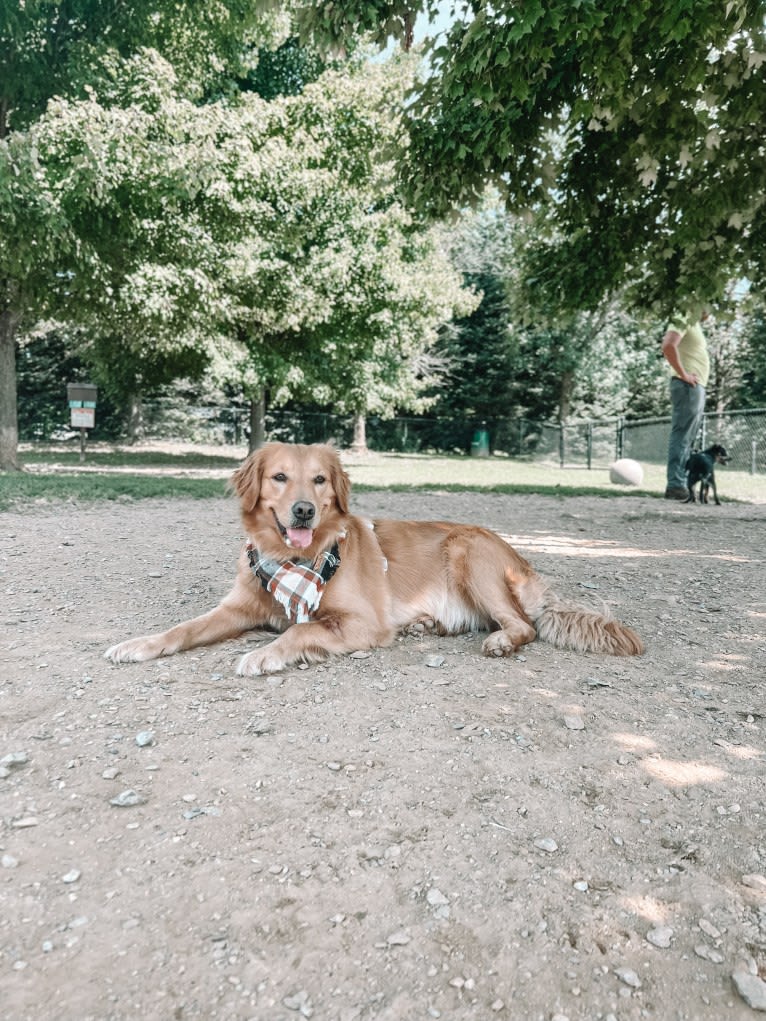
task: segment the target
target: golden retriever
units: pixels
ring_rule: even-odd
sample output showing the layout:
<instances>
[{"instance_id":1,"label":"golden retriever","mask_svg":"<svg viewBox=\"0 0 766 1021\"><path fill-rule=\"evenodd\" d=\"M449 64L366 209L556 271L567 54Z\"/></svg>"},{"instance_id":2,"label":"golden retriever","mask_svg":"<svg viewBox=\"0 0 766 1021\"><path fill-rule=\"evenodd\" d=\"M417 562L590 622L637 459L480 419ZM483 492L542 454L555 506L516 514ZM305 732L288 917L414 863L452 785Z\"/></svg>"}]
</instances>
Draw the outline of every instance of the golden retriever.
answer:
<instances>
[{"instance_id":1,"label":"golden retriever","mask_svg":"<svg viewBox=\"0 0 766 1021\"><path fill-rule=\"evenodd\" d=\"M471 525L432 521L364 520L349 511L350 482L332 446L271 443L253 453L233 475L247 541L242 551L233 588L214 610L157 634L130 639L110 648L105 655L114 662L143 661L235 637L250 629L265 627L281 632L272 642L241 657L237 673L248 675L270 674L296 663L318 661L332 655L389 645L400 630L451 635L473 630L489 631L482 648L486 656L509 656L538 636L560 648L617 655L640 655L644 646L635 631L600 613L563 602L520 555L495 532Z\"/></svg>"}]
</instances>

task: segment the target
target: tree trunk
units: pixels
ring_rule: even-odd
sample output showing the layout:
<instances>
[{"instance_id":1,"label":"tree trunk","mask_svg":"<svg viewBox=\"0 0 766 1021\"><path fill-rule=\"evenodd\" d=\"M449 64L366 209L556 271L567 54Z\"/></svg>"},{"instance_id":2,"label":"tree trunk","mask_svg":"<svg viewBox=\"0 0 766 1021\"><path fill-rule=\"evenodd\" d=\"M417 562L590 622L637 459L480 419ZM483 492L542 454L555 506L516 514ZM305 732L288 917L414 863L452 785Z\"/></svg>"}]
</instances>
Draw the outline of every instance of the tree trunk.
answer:
<instances>
[{"instance_id":1,"label":"tree trunk","mask_svg":"<svg viewBox=\"0 0 766 1021\"><path fill-rule=\"evenodd\" d=\"M6 308L0 314L0 470L21 470L18 460L17 384L15 351L16 333L19 317L13 310Z\"/></svg>"},{"instance_id":2,"label":"tree trunk","mask_svg":"<svg viewBox=\"0 0 766 1021\"><path fill-rule=\"evenodd\" d=\"M575 377L574 371L567 370L562 373L559 390L559 422L564 423L568 420L571 407L571 399Z\"/></svg>"},{"instance_id":3,"label":"tree trunk","mask_svg":"<svg viewBox=\"0 0 766 1021\"><path fill-rule=\"evenodd\" d=\"M362 414L358 414L354 420L354 432L351 450L355 453L367 454L369 452L366 441L366 417Z\"/></svg>"},{"instance_id":4,"label":"tree trunk","mask_svg":"<svg viewBox=\"0 0 766 1021\"><path fill-rule=\"evenodd\" d=\"M256 395L250 399L250 420L249 451L251 453L265 444L266 435L265 421L266 405L266 399L265 388L260 388Z\"/></svg>"},{"instance_id":5,"label":"tree trunk","mask_svg":"<svg viewBox=\"0 0 766 1021\"><path fill-rule=\"evenodd\" d=\"M128 443L132 445L143 437L144 431L143 400L141 392L137 392L130 395L129 402L128 413L126 427Z\"/></svg>"}]
</instances>

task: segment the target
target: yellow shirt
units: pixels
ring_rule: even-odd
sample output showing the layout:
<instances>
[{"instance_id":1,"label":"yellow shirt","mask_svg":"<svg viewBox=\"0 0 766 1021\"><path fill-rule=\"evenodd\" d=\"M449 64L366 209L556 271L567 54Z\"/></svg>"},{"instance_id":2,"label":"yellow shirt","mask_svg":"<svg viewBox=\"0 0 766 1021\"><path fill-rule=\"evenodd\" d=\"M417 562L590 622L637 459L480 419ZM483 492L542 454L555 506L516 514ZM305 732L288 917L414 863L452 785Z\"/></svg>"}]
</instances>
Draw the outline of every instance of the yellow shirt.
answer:
<instances>
[{"instance_id":1,"label":"yellow shirt","mask_svg":"<svg viewBox=\"0 0 766 1021\"><path fill-rule=\"evenodd\" d=\"M683 366L687 373L695 373L701 386L705 387L708 381L710 368L708 351L705 337L699 321L689 326L670 323L667 329L683 335L677 349ZM671 375L678 377L678 373L671 368Z\"/></svg>"}]
</instances>

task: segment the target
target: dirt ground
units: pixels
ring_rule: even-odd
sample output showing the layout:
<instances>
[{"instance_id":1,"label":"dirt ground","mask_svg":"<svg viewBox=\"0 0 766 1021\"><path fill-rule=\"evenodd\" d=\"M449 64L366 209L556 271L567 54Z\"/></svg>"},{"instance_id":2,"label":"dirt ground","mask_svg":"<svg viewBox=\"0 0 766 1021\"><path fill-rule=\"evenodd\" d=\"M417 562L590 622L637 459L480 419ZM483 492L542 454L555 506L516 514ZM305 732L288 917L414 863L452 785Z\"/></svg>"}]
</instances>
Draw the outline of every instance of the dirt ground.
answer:
<instances>
[{"instance_id":1,"label":"dirt ground","mask_svg":"<svg viewBox=\"0 0 766 1021\"><path fill-rule=\"evenodd\" d=\"M242 534L233 500L148 502L90 506L40 504L0 516L0 1013L5 1021L187 1021L502 1019L517 1021L745 1021L766 1008L766 635L766 506L681 506L643 497L567 498L435 493L359 494L353 506L370 514L472 521L501 530L566 597L610 608L645 637L647 654L634 660L578 655L535 642L512 660L482 660L479 636L403 638L390 648L268 678L238 679L234 664L263 633L152 663L116 666L102 659L107 645L211 609L229 587Z\"/></svg>"}]
</instances>

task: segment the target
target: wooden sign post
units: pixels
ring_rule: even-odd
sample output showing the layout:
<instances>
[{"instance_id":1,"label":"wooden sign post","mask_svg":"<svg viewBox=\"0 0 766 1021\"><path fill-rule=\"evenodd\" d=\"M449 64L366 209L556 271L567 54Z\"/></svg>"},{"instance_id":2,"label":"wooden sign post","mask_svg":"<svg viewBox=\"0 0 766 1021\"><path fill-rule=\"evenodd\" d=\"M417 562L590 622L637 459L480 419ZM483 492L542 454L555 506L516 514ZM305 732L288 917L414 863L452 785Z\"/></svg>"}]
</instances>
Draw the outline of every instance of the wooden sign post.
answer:
<instances>
[{"instance_id":1,"label":"wooden sign post","mask_svg":"<svg viewBox=\"0 0 766 1021\"><path fill-rule=\"evenodd\" d=\"M80 461L85 461L85 447L87 430L95 426L95 411L97 399L97 387L91 384L71 383L66 385L71 418L71 426L80 430Z\"/></svg>"}]
</instances>

